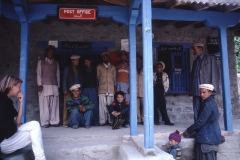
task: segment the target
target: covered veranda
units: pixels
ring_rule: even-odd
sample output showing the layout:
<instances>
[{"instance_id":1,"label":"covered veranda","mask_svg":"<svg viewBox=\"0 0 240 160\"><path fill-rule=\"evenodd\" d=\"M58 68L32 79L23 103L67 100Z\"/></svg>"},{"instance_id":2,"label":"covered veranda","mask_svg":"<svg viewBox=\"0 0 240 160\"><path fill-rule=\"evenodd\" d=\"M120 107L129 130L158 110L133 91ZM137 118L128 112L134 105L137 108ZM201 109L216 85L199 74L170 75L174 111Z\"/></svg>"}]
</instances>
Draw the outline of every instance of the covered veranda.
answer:
<instances>
[{"instance_id":1,"label":"covered veranda","mask_svg":"<svg viewBox=\"0 0 240 160\"><path fill-rule=\"evenodd\" d=\"M130 55L131 89L131 122L130 135L134 136L138 135L136 111L136 69L136 25L142 24L143 44L144 80L144 88L145 92L144 97L144 117L145 121L144 126L144 147L148 149L154 148L154 136L153 113L153 95L152 72L148 72L153 70L152 57L152 45L152 19L159 20L192 21L204 22L205 25L218 29L221 45L221 59L225 60L221 62L222 84L223 91L222 94L223 95L224 117L224 129L230 132L233 131L231 105L228 61L227 36L226 32L227 28L235 25L239 23L240 12L231 12L207 11L197 11L177 9L168 10L164 8L152 8L150 1L132 0L130 7L108 6L97 6L98 13L98 17L111 17L115 21L128 25L129 29L129 47ZM1 14L10 19L18 21L21 25L21 40L20 63L20 70L19 68L20 77L24 82L22 88L23 94L27 95L28 56L29 36L29 27L31 23L44 19L48 16L57 16L57 12L58 4L28 4L27 1L13 0L12 3L4 3L1 0ZM23 122L27 121L25 117L23 117ZM26 114L26 103L25 106L25 116ZM200 7L202 3L197 6ZM223 1L222 3L228 3Z\"/></svg>"}]
</instances>

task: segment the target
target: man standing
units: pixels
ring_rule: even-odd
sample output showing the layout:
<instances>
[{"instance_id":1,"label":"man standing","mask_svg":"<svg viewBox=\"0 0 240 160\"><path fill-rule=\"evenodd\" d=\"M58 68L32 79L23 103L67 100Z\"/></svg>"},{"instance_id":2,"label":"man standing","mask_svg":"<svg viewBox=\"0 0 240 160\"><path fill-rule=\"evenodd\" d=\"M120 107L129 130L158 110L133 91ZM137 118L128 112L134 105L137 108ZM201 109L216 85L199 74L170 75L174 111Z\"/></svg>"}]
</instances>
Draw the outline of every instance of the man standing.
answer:
<instances>
[{"instance_id":1,"label":"man standing","mask_svg":"<svg viewBox=\"0 0 240 160\"><path fill-rule=\"evenodd\" d=\"M68 127L68 115L66 107L66 100L70 94L69 94L68 90L72 85L77 84L81 84L81 78L82 78L79 67L78 68L79 60L80 56L78 55L73 55L69 58L71 59L71 64L64 69L63 76L63 88L64 98L63 115L63 125L64 127Z\"/></svg>"},{"instance_id":2,"label":"man standing","mask_svg":"<svg viewBox=\"0 0 240 160\"><path fill-rule=\"evenodd\" d=\"M107 52L103 52L101 55L101 56L103 63L100 63L97 67L97 76L99 83L98 91L99 101L99 111L100 125L105 125L107 121L107 119L111 126L112 122L106 106L111 104L114 100L114 96L115 90L114 91L116 80L116 69L114 65L110 64L109 59L109 53Z\"/></svg>"},{"instance_id":3,"label":"man standing","mask_svg":"<svg viewBox=\"0 0 240 160\"><path fill-rule=\"evenodd\" d=\"M128 102L129 100L129 66L127 60L127 52L125 51L121 51L121 62L116 66L117 72L117 79L116 77L117 84L116 82L117 86L117 91L121 91L125 93L125 97Z\"/></svg>"},{"instance_id":4,"label":"man standing","mask_svg":"<svg viewBox=\"0 0 240 160\"><path fill-rule=\"evenodd\" d=\"M92 115L92 111L94 107L94 105L88 98L88 97L81 94L81 86L80 84L76 84L70 87L71 94L71 97L70 95L66 101L66 103L67 109L70 114L69 121L68 119L70 126L74 129L76 129L80 126L84 126L85 128L89 128L91 123Z\"/></svg>"},{"instance_id":5,"label":"man standing","mask_svg":"<svg viewBox=\"0 0 240 160\"><path fill-rule=\"evenodd\" d=\"M220 93L219 86L219 82L220 76L218 67L215 59L213 56L207 55L203 53L203 49L204 45L201 43L195 43L192 45L192 49L193 53L196 57L196 58L193 63L191 74L190 89L190 93L193 97L193 105L194 117L194 121L196 121L201 104L201 100L199 86L201 84L212 84L214 87L213 95L219 94Z\"/></svg>"},{"instance_id":6,"label":"man standing","mask_svg":"<svg viewBox=\"0 0 240 160\"><path fill-rule=\"evenodd\" d=\"M44 60L40 60L38 61L37 70L37 79L39 98L40 118L41 124L43 127L48 128L50 124L53 126L58 127L59 125L59 96L60 78L59 65L57 61L54 61L53 56L55 51L55 47L50 45L45 48L45 56L46 56Z\"/></svg>"},{"instance_id":7,"label":"man standing","mask_svg":"<svg viewBox=\"0 0 240 160\"><path fill-rule=\"evenodd\" d=\"M143 112L144 114L143 99L143 67L142 58L139 54L137 57L137 110L138 124L143 124L144 122L144 116Z\"/></svg>"},{"instance_id":8,"label":"man standing","mask_svg":"<svg viewBox=\"0 0 240 160\"><path fill-rule=\"evenodd\" d=\"M92 61L90 57L85 57L84 60L85 68L83 70L83 94L89 98L94 104L95 106L93 110L93 117L92 121L93 125L98 126L99 126L99 109L97 93L97 75L96 68L92 66Z\"/></svg>"}]
</instances>

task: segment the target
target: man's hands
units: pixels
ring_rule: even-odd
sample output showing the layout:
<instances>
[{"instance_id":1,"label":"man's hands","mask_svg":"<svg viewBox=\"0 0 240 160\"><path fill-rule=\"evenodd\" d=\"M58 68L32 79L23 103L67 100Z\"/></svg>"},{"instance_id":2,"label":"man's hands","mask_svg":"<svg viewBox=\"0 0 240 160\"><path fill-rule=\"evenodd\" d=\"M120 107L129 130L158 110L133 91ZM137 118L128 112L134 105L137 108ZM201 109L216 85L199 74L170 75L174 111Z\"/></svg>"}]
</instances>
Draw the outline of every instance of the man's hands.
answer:
<instances>
[{"instance_id":1,"label":"man's hands","mask_svg":"<svg viewBox=\"0 0 240 160\"><path fill-rule=\"evenodd\" d=\"M116 117L122 113L118 112L114 112L111 114L115 117Z\"/></svg>"},{"instance_id":2,"label":"man's hands","mask_svg":"<svg viewBox=\"0 0 240 160\"><path fill-rule=\"evenodd\" d=\"M38 92L40 92L41 93L43 89L43 86L41 85L39 86L38 87Z\"/></svg>"},{"instance_id":3,"label":"man's hands","mask_svg":"<svg viewBox=\"0 0 240 160\"><path fill-rule=\"evenodd\" d=\"M63 91L64 95L68 95L68 91L64 91L64 93Z\"/></svg>"},{"instance_id":4,"label":"man's hands","mask_svg":"<svg viewBox=\"0 0 240 160\"><path fill-rule=\"evenodd\" d=\"M81 112L85 112L86 110L86 108L82 105L80 105L79 108Z\"/></svg>"}]
</instances>

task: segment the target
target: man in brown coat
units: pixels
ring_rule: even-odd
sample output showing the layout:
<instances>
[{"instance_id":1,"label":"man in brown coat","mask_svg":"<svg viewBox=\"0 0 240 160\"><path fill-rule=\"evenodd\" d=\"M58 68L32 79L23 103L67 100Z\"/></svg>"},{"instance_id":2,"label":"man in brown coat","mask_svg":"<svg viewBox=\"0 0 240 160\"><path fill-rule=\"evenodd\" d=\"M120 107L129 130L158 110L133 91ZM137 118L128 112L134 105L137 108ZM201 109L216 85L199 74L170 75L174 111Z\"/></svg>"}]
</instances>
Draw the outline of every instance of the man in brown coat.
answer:
<instances>
[{"instance_id":1,"label":"man in brown coat","mask_svg":"<svg viewBox=\"0 0 240 160\"><path fill-rule=\"evenodd\" d=\"M103 52L101 55L101 56L103 63L100 63L97 67L97 76L99 84L98 88L99 104L99 119L100 125L105 125L107 121L111 124L112 122L106 106L111 104L114 100L114 96L115 90L114 90L116 82L116 69L114 65L110 64L109 59L109 53L107 52Z\"/></svg>"}]
</instances>

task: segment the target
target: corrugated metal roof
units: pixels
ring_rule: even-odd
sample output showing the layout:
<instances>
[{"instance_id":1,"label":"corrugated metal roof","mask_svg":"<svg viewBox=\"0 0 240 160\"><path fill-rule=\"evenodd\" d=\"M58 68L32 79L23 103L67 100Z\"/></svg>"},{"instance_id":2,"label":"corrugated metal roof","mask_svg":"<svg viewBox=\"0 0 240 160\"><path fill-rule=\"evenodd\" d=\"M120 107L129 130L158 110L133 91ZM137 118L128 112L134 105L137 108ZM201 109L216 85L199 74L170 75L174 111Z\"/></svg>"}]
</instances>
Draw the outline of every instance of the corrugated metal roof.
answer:
<instances>
[{"instance_id":1,"label":"corrugated metal roof","mask_svg":"<svg viewBox=\"0 0 240 160\"><path fill-rule=\"evenodd\" d=\"M177 3L199 3L213 5L240 5L240 0L176 0Z\"/></svg>"}]
</instances>

